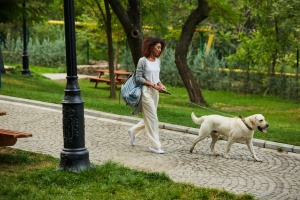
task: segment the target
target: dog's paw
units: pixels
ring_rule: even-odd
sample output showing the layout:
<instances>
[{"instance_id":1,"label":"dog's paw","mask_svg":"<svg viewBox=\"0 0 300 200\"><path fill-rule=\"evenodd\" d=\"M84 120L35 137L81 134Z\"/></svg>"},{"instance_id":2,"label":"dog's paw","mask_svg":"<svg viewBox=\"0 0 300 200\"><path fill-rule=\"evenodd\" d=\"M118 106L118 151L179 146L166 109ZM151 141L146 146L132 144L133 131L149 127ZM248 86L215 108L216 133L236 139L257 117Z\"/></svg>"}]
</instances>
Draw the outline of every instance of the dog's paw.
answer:
<instances>
[{"instance_id":1,"label":"dog's paw","mask_svg":"<svg viewBox=\"0 0 300 200\"><path fill-rule=\"evenodd\" d=\"M231 157L228 155L224 155L224 156L226 159L230 159Z\"/></svg>"},{"instance_id":2,"label":"dog's paw","mask_svg":"<svg viewBox=\"0 0 300 200\"><path fill-rule=\"evenodd\" d=\"M262 162L262 160L257 157L253 159L255 159L255 161L260 162Z\"/></svg>"}]
</instances>

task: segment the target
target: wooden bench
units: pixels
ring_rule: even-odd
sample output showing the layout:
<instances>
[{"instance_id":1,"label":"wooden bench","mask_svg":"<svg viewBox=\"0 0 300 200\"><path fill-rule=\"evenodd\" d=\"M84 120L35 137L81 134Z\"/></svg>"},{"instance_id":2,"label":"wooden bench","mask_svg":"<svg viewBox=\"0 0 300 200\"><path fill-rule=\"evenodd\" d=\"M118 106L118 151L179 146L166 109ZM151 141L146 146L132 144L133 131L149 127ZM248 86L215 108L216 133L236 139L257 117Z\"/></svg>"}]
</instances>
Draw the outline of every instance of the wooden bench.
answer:
<instances>
[{"instance_id":1,"label":"wooden bench","mask_svg":"<svg viewBox=\"0 0 300 200\"><path fill-rule=\"evenodd\" d=\"M115 79L117 80L115 81L118 81L123 83L128 79L123 77L119 77Z\"/></svg>"},{"instance_id":2,"label":"wooden bench","mask_svg":"<svg viewBox=\"0 0 300 200\"><path fill-rule=\"evenodd\" d=\"M32 137L32 134L23 132L14 131L12 130L0 129L0 146L12 146L16 144L18 138L25 138Z\"/></svg>"},{"instance_id":3,"label":"wooden bench","mask_svg":"<svg viewBox=\"0 0 300 200\"><path fill-rule=\"evenodd\" d=\"M95 86L94 87L96 88L99 82L107 82L105 83L110 84L110 80L105 78L91 77L90 80L90 82L95 82Z\"/></svg>"},{"instance_id":4,"label":"wooden bench","mask_svg":"<svg viewBox=\"0 0 300 200\"><path fill-rule=\"evenodd\" d=\"M95 86L94 87L96 88L99 82L103 82L107 84L108 86L110 83L110 79L106 78L103 78L103 75L109 73L109 70L94 70L100 74L96 77L92 77L90 78L90 82L95 82ZM118 70L116 70L114 71L115 77L115 84L118 85L122 85L127 78L131 73L131 72L122 71Z\"/></svg>"},{"instance_id":5,"label":"wooden bench","mask_svg":"<svg viewBox=\"0 0 300 200\"><path fill-rule=\"evenodd\" d=\"M90 80L90 82L95 82L95 86L94 87L96 88L99 82L104 82L109 85L110 84L110 80L105 78L91 77ZM120 79L116 80L115 79L115 84L118 85L122 85L124 82L124 80Z\"/></svg>"}]
</instances>

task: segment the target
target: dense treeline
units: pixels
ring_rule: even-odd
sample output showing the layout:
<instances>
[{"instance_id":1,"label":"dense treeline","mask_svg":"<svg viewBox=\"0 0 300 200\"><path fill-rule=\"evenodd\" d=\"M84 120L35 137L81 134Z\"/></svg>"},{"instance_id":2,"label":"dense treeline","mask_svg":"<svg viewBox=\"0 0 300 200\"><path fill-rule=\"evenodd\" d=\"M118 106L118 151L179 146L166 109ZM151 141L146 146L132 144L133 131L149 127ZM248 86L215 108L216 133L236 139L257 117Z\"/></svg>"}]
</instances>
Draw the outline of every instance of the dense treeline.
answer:
<instances>
[{"instance_id":1,"label":"dense treeline","mask_svg":"<svg viewBox=\"0 0 300 200\"><path fill-rule=\"evenodd\" d=\"M248 92L260 94L273 94L288 98L298 98L296 76L289 76L285 73L297 73L297 50L299 43L300 14L298 10L300 2L296 0L292 0L287 3L283 0L271 1L264 0L258 1L221 1L209 0L210 10L209 17L200 23L199 28L210 30L206 32L195 32L188 53L188 65L193 71L202 88L216 90L233 90L239 92ZM178 0L159 0L154 2L140 1L141 7L141 24L143 28L143 37L156 36L164 38L167 43L167 48L163 58L163 76L169 84L183 85L174 63L174 51L184 22L189 14L197 5L192 1L183 2ZM60 0L46 1L43 8L37 1L28 2L29 12L43 14L39 15L28 14L31 20L28 24L28 51L30 64L55 67L64 66L65 59L63 27L61 25L49 24L48 20L63 20L63 6ZM76 21L80 21L81 25L76 27L78 64L85 64L90 60L108 60L105 26L105 15L101 15L101 7L105 11L103 2L95 0L82 1L78 0L75 4ZM0 28L1 34L4 41L1 46L4 62L9 63L20 63L22 50L21 17L18 13L15 21L4 17L5 21L1 21ZM131 52L128 46L126 36L116 16L112 14L113 34L114 60L119 63L127 70L132 70L134 65L130 56ZM208 41L210 36L214 37L210 51L206 54ZM122 1L122 5L129 10L125 0ZM246 73L236 73L236 69L242 70ZM14 0L15 4L19 6L21 1ZM0 15L3 15L4 8L0 8ZM228 69L227 73L216 68Z\"/></svg>"}]
</instances>

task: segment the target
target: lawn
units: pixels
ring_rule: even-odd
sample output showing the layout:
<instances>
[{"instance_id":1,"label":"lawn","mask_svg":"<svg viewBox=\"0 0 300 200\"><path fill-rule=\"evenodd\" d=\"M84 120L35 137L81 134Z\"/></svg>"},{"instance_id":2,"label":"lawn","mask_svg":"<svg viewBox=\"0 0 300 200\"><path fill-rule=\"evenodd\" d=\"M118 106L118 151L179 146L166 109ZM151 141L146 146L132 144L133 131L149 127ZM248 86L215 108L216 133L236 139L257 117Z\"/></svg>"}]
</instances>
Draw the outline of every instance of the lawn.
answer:
<instances>
[{"instance_id":1,"label":"lawn","mask_svg":"<svg viewBox=\"0 0 300 200\"><path fill-rule=\"evenodd\" d=\"M65 171L55 171L59 163L59 159L50 156L8 148L0 147L0 199L7 200L38 200L42 199L53 200L68 199L77 200L88 199L92 200L107 199L124 199L128 200L145 199L153 200L184 199L192 199L215 200L221 199L234 200L249 200L255 198L249 194L236 195L223 190L196 187L190 184L178 183L171 180L166 174L160 173L152 173L129 169L119 164L109 162L102 165L94 165L93 169L84 171L78 174Z\"/></svg>"},{"instance_id":2,"label":"lawn","mask_svg":"<svg viewBox=\"0 0 300 200\"><path fill-rule=\"evenodd\" d=\"M207 102L207 105L197 105L189 103L188 95L185 88L167 86L168 90L172 95L160 94L160 101L158 111L159 121L167 123L191 127L199 127L192 122L190 115L192 111L198 116L212 114L221 114L225 116L236 116L240 115L244 117L259 113L264 115L270 126L267 133L256 131L254 138L300 146L300 111L299 100L288 100L270 96L243 94L238 94L231 92L202 90L203 94ZM30 99L53 103L60 104L64 97L65 82L59 82L53 81L41 76L41 73L49 73L49 69L45 68L31 66L30 69L33 75L32 77L23 77L17 70L13 73L2 75L2 87L0 90L0 94L5 95ZM79 79L79 85L81 89L81 96L85 103L84 108L122 115L131 116L132 109L125 106L121 98L121 105L118 98L114 99L109 98L109 86L104 83L100 83L96 89L93 84L86 79ZM117 96L118 96L120 87L118 85ZM50 72L56 72L52 68Z\"/></svg>"}]
</instances>

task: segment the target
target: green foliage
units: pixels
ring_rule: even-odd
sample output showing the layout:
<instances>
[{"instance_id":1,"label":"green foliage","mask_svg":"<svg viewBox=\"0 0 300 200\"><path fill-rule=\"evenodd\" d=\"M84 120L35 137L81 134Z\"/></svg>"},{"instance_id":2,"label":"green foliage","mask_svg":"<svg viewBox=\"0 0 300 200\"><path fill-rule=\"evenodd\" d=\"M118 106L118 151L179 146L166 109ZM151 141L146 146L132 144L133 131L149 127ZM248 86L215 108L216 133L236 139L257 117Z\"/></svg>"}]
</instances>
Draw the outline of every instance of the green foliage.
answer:
<instances>
[{"instance_id":1,"label":"green foliage","mask_svg":"<svg viewBox=\"0 0 300 200\"><path fill-rule=\"evenodd\" d=\"M47 13L49 4L52 3L52 0L46 0L42 1L34 0L30 1L18 0L1 0L0 19L0 23L17 23L22 22L23 17L23 13L25 13L25 15L27 19L30 23L35 21L39 21L43 19L46 14ZM25 12L23 12L23 5L24 1L26 3L26 7Z\"/></svg>"},{"instance_id":2,"label":"green foliage","mask_svg":"<svg viewBox=\"0 0 300 200\"><path fill-rule=\"evenodd\" d=\"M158 0L154 1L141 1L142 6L141 7L143 15L142 16L142 26L146 26L151 27L151 31L144 29L144 35L145 37L150 36L163 37L168 31L168 27L169 25L168 20L163 13L168 13L170 4L170 1L164 0ZM156 11L160 10L159 11L159 12Z\"/></svg>"},{"instance_id":3,"label":"green foliage","mask_svg":"<svg viewBox=\"0 0 300 200\"><path fill-rule=\"evenodd\" d=\"M289 76L289 73L296 73L296 69L292 69L287 66L284 66L278 71L276 76L271 76L268 68L262 68L251 66L240 67L241 71L233 71L238 67L228 68L230 65L223 57L219 58L215 49L211 49L208 55L204 57L200 52L193 55L190 50L187 57L190 69L194 72L194 75L203 89L231 91L239 93L258 94L269 94L283 98L292 99L297 99L297 82L295 76ZM183 86L183 83L174 62L174 49L170 48L167 48L164 53L161 59L162 60L161 79L163 83L173 86Z\"/></svg>"},{"instance_id":4,"label":"green foliage","mask_svg":"<svg viewBox=\"0 0 300 200\"><path fill-rule=\"evenodd\" d=\"M299 6L299 1L295 0L292 0L288 3L281 1L248 1L246 2L242 1L238 4L242 10L246 11L247 18L242 27L243 32L240 32L237 36L240 42L236 53L229 56L228 59L233 67L241 68L247 66L248 66L252 69L263 71L267 71L271 73L278 72L283 65L287 70L294 67L296 47L299 46L299 35L297 30L300 28L299 23L299 12L297 6ZM268 85L273 90L274 90L273 85Z\"/></svg>"},{"instance_id":5,"label":"green foliage","mask_svg":"<svg viewBox=\"0 0 300 200\"><path fill-rule=\"evenodd\" d=\"M209 5L211 9L209 19L209 21L211 21L215 22L215 25L224 25L224 23L228 25L233 24L240 21L241 18L240 11L236 8L234 3L233 3L229 0L222 1L214 0L208 0Z\"/></svg>"},{"instance_id":6,"label":"green foliage","mask_svg":"<svg viewBox=\"0 0 300 200\"><path fill-rule=\"evenodd\" d=\"M300 45L299 41L299 13L298 8L300 4L298 0L290 0L287 4L284 0L272 1L227 1L208 0L211 9L209 17L199 26L210 26L215 36L212 51L203 61L203 56L198 51L200 33L194 33L193 40L188 53L188 63L203 88L211 90L228 90L241 93L270 94L286 98L296 98L298 94L296 94L297 83L294 77L289 76L285 73L295 73L296 55L296 47ZM162 73L161 77L164 83L171 85L183 86L182 80L177 71L174 61L174 50L181 31L182 25L188 15L197 5L198 1L190 1L186 2L180 1L161 0L156 2L141 1L141 10L142 24L153 28L143 30L144 37L151 36L158 36L164 38L167 43L167 48L162 57ZM96 2L103 6L103 1L87 0L89 1L75 1L75 13L76 19L82 22L85 26L76 26L77 63L82 64L87 64L87 42L89 42L89 60L107 60L107 47L103 19ZM55 67L56 66L65 66L64 33L63 25L34 24L30 29L30 38L28 46L29 64ZM14 30L6 36L6 43L7 49L3 48L4 63L22 63L22 38L19 33L20 26L9 27L0 25L0 31ZM134 71L131 53L125 39L125 35L115 15L113 15L113 36L116 52L118 44L118 61L126 71ZM52 19L62 19L63 6L61 1L55 0L46 12L48 17ZM28 2L29 11L33 12L35 6L34 2ZM121 0L122 5L127 8L127 0ZM242 69L245 73L235 73L235 69ZM231 70L227 73L220 70L224 68ZM204 44L208 34L204 32ZM282 74L272 77L274 72ZM21 1L13 0L18 3L20 9ZM265 71L269 75L261 75Z\"/></svg>"},{"instance_id":7,"label":"green foliage","mask_svg":"<svg viewBox=\"0 0 300 200\"><path fill-rule=\"evenodd\" d=\"M36 38L33 42L32 38L29 39L28 46L27 50L29 58L29 62L34 65L46 66L51 67L65 66L66 61L65 60L65 41L63 37L59 37L55 40L51 40L48 38L46 38L41 41ZM13 63L21 63L23 47L23 44L20 37L16 39L16 40L10 37L10 34L8 34L6 40L6 44L7 48L4 54L5 54L4 58L4 62Z\"/></svg>"},{"instance_id":8,"label":"green foliage","mask_svg":"<svg viewBox=\"0 0 300 200\"><path fill-rule=\"evenodd\" d=\"M96 0L87 0L89 1L83 0L85 1L77 1L78 5L76 5L85 11L79 16L77 16L77 20L81 22L84 26L78 27L78 34L79 38L83 36L85 41L87 39L92 40L96 40L101 43L104 43L107 48L107 44L106 27L106 16L103 16L106 12L104 4L104 1ZM125 40L125 35L122 29L120 24L115 15L112 15L112 24L113 38L114 42ZM110 12L112 13L111 9Z\"/></svg>"},{"instance_id":9,"label":"green foliage","mask_svg":"<svg viewBox=\"0 0 300 200\"><path fill-rule=\"evenodd\" d=\"M30 56L30 60L33 65L48 66L50 67L65 66L66 61L65 60L66 55L65 54L65 41L63 37L60 37L53 41L52 42L49 38L45 38L41 43L39 40L35 40L34 43L31 39L28 44L28 53Z\"/></svg>"},{"instance_id":10,"label":"green foliage","mask_svg":"<svg viewBox=\"0 0 300 200\"><path fill-rule=\"evenodd\" d=\"M61 67L66 65L65 54L65 42L64 27L61 25L56 25L45 23L37 24L28 31L29 39L27 45L27 53L29 57L29 63L33 65L47 66L52 67ZM76 33L77 39L76 43L77 51L77 64L88 64L87 57L87 48L89 48L89 60L107 60L106 45L96 40L89 39L88 35L81 31L86 28L80 26L76 27L77 35ZM5 46L2 47L3 53L4 63L10 63L15 64L22 63L23 41L23 37L13 31L12 27L8 27L8 30L12 30L11 32L7 32L5 36ZM87 46L87 42L89 42L89 46Z\"/></svg>"},{"instance_id":11,"label":"green foliage","mask_svg":"<svg viewBox=\"0 0 300 200\"><path fill-rule=\"evenodd\" d=\"M232 31L228 31L226 32L221 29L217 31L216 31L214 39L213 47L216 52L216 54L218 57L219 58L225 57L225 58L235 53L236 51L237 45L235 44L236 36Z\"/></svg>"},{"instance_id":12,"label":"green foliage","mask_svg":"<svg viewBox=\"0 0 300 200\"><path fill-rule=\"evenodd\" d=\"M28 33L30 37L34 40L42 40L46 38L52 41L56 40L65 36L64 30L64 26L62 25L54 24L50 24L49 22L46 22L42 23L38 23L33 26L30 26L28 30L29 33ZM11 35L11 32L10 33Z\"/></svg>"},{"instance_id":13,"label":"green foliage","mask_svg":"<svg viewBox=\"0 0 300 200\"><path fill-rule=\"evenodd\" d=\"M175 56L175 50L170 48L166 48L161 58L161 69L160 78L163 83L166 84L173 86L183 86L183 83L179 74L176 66L174 61L175 59L174 54Z\"/></svg>"}]
</instances>

